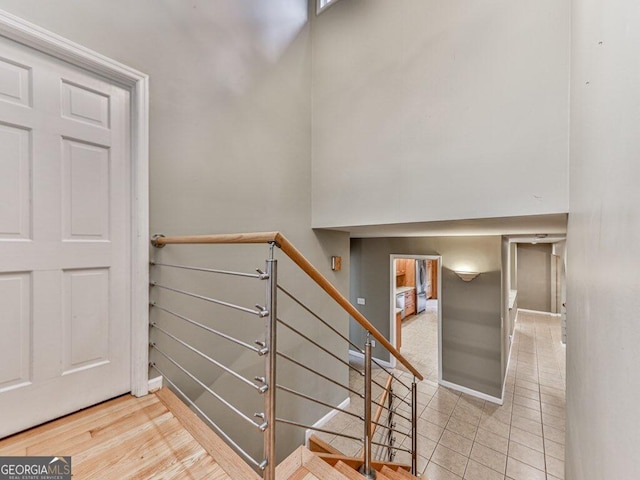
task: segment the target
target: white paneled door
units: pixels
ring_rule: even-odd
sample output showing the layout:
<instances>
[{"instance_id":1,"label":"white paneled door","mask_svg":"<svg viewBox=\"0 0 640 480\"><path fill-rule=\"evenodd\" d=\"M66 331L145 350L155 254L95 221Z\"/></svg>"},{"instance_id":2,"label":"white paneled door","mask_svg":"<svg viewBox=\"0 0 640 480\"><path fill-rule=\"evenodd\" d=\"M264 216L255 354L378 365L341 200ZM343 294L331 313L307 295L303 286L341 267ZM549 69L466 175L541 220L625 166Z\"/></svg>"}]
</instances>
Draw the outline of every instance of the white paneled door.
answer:
<instances>
[{"instance_id":1,"label":"white paneled door","mask_svg":"<svg viewBox=\"0 0 640 480\"><path fill-rule=\"evenodd\" d=\"M130 103L128 90L52 57L0 37L0 437L13 433L129 391L131 380L131 231Z\"/></svg>"}]
</instances>

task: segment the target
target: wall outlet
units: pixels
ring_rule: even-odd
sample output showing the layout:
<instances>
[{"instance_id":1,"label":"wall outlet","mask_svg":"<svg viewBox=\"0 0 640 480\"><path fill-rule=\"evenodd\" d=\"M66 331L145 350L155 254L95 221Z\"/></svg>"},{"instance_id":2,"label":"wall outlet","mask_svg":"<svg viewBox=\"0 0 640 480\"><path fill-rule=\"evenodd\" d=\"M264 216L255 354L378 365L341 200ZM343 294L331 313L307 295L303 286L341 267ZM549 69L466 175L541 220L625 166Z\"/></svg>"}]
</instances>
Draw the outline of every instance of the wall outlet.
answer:
<instances>
[{"instance_id":1,"label":"wall outlet","mask_svg":"<svg viewBox=\"0 0 640 480\"><path fill-rule=\"evenodd\" d=\"M357 300L357 304L360 305L365 305L366 303L365 298L358 297Z\"/></svg>"},{"instance_id":2,"label":"wall outlet","mask_svg":"<svg viewBox=\"0 0 640 480\"><path fill-rule=\"evenodd\" d=\"M371 341L370 339L371 347L374 348L376 347L376 341L372 339Z\"/></svg>"}]
</instances>

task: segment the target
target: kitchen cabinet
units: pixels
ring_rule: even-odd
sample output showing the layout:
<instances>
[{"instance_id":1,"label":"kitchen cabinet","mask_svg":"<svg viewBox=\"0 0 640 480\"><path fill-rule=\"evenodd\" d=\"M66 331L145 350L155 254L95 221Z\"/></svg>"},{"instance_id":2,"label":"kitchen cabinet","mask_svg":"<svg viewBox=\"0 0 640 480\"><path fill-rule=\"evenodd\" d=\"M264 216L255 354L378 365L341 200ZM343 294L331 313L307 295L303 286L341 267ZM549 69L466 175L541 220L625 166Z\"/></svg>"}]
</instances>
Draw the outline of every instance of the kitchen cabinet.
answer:
<instances>
[{"instance_id":1,"label":"kitchen cabinet","mask_svg":"<svg viewBox=\"0 0 640 480\"><path fill-rule=\"evenodd\" d=\"M396 349L400 350L402 343L402 323L401 312L397 311L399 312L396 312Z\"/></svg>"},{"instance_id":2,"label":"kitchen cabinet","mask_svg":"<svg viewBox=\"0 0 640 480\"><path fill-rule=\"evenodd\" d=\"M395 259L396 275L396 286L400 286L415 287L415 259L401 259Z\"/></svg>"},{"instance_id":3,"label":"kitchen cabinet","mask_svg":"<svg viewBox=\"0 0 640 480\"><path fill-rule=\"evenodd\" d=\"M416 289L412 289L412 290L405 292L405 317L416 313L415 290Z\"/></svg>"}]
</instances>

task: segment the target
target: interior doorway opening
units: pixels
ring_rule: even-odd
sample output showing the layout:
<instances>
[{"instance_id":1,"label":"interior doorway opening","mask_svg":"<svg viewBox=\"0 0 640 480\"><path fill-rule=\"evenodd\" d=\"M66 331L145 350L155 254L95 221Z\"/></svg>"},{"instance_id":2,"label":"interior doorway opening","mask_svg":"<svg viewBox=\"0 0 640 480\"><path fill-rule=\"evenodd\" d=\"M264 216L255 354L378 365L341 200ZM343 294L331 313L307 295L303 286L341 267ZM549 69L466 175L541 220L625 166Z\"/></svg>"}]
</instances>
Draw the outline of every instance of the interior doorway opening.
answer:
<instances>
[{"instance_id":1,"label":"interior doorway opening","mask_svg":"<svg viewBox=\"0 0 640 480\"><path fill-rule=\"evenodd\" d=\"M434 255L422 255L392 254L390 262L390 330L392 343L427 379L437 383L442 376L441 341L442 316L441 301L442 297L441 282L441 257Z\"/></svg>"}]
</instances>

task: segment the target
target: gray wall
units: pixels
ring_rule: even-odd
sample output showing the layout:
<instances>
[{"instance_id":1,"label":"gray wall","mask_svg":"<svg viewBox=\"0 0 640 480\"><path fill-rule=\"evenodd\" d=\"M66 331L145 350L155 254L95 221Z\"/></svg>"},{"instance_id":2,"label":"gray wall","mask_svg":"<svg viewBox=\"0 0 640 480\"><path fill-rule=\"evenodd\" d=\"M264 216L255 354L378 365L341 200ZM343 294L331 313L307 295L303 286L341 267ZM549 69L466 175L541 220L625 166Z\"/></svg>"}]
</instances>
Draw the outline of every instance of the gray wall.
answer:
<instances>
[{"instance_id":1,"label":"gray wall","mask_svg":"<svg viewBox=\"0 0 640 480\"><path fill-rule=\"evenodd\" d=\"M567 247L568 284L566 476L567 480L640 479L640 409L637 404L640 393L640 320L640 276L637 271L640 257L640 161L640 137L638 133L638 113L640 109L640 9L637 0L575 0L573 4L571 110L571 212L569 216Z\"/></svg>"},{"instance_id":2,"label":"gray wall","mask_svg":"<svg viewBox=\"0 0 640 480\"><path fill-rule=\"evenodd\" d=\"M348 0L339 2L313 20L313 221L315 227L395 223L568 212L568 100L570 29L570 0L515 1L511 0L474 1L460 0ZM422 201L426 191L434 201Z\"/></svg>"},{"instance_id":3,"label":"gray wall","mask_svg":"<svg viewBox=\"0 0 640 480\"><path fill-rule=\"evenodd\" d=\"M545 312L551 312L551 260L552 244L528 244L520 243L517 249L517 279L518 303L520 308Z\"/></svg>"},{"instance_id":4,"label":"gray wall","mask_svg":"<svg viewBox=\"0 0 640 480\"><path fill-rule=\"evenodd\" d=\"M153 0L52 0L0 0L1 8L150 75L151 92L150 137L151 231L167 234L188 234L281 230L344 291L348 291L348 235L339 233L314 233L311 229L310 162L311 128L311 82L309 8L307 0L278 0L260 3L253 0L203 0L160 2ZM222 249L166 247L159 258L252 271L263 264L267 249ZM179 310L225 328L251 342L262 337L260 319L233 317L204 305L154 293L160 301L170 301ZM206 344L199 334L176 321L154 313L154 317L247 375L262 370L257 359L226 345ZM306 281L289 267L283 266L283 283L307 294L307 302L332 319L346 334L347 316L332 308L323 293L303 289ZM184 281L198 292L236 299L232 288L201 278ZM306 422L314 422L326 410L298 405L283 397L283 406ZM248 288L243 303L252 308L253 301L264 301L264 285ZM346 398L343 392L324 384L321 390L325 400L336 403ZM346 268L335 274L329 270L329 256L342 255ZM285 450L300 442L302 431L280 437ZM211 366L196 372L209 384L215 383L218 374ZM241 387L230 396L242 400L250 415L254 410ZM300 343L283 334L282 348L294 352ZM217 403L210 408L227 423L232 416ZM305 348L305 359L320 365L327 361ZM177 275L154 271L153 275L164 280L178 280ZM346 346L328 338L329 344L347 355ZM180 383L195 395L199 392L187 378ZM166 342L168 348L188 364L188 358ZM346 381L346 369L334 365L334 371ZM284 377L299 385L301 377L293 374ZM291 318L292 313L283 305L283 314ZM301 316L299 322L309 325L309 319ZM306 381L305 386L315 387L315 381Z\"/></svg>"},{"instance_id":5,"label":"gray wall","mask_svg":"<svg viewBox=\"0 0 640 480\"><path fill-rule=\"evenodd\" d=\"M367 305L357 305L360 311L388 338L390 334L390 254L419 255L442 255L442 292L441 303L443 322L442 338L443 354L443 379L450 382L500 398L503 377L502 364L501 301L501 246L500 237L446 237L351 239L352 262L351 301L355 304L356 297L365 297ZM454 272L455 268L483 272L470 283L463 282ZM360 326L351 321L350 333L352 341L359 345L364 343L364 333ZM373 354L382 359L388 359L388 354L377 346Z\"/></svg>"}]
</instances>

